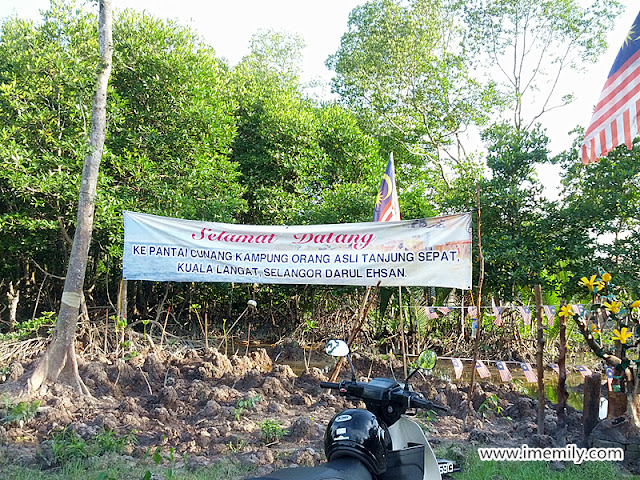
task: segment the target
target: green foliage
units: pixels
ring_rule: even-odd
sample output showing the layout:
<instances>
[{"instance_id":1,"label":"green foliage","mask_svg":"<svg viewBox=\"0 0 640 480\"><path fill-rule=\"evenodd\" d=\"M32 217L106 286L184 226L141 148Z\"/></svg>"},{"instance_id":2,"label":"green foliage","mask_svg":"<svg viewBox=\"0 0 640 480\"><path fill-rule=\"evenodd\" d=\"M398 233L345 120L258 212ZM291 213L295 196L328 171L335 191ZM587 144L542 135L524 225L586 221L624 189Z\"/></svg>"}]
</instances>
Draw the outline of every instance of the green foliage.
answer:
<instances>
[{"instance_id":1,"label":"green foliage","mask_svg":"<svg viewBox=\"0 0 640 480\"><path fill-rule=\"evenodd\" d=\"M143 462L132 462L130 458L113 455L108 455L89 458L81 462L70 462L58 468L43 470L39 467L30 467L22 465L13 458L5 456L0 460L0 478L15 480L118 480L131 479L140 480L144 478L163 478L168 480L167 468L162 466L145 466ZM224 457L205 467L196 469L175 466L172 478L183 480L237 480L249 476L251 472L255 470L255 466L248 464L242 464L231 457ZM147 471L149 476L145 477Z\"/></svg>"},{"instance_id":2,"label":"green foliage","mask_svg":"<svg viewBox=\"0 0 640 480\"><path fill-rule=\"evenodd\" d=\"M70 428L66 428L53 432L50 439L46 441L50 444L52 451L54 460L61 465L72 461L87 459L90 455L90 450L84 439L82 438Z\"/></svg>"},{"instance_id":3,"label":"green foliage","mask_svg":"<svg viewBox=\"0 0 640 480\"><path fill-rule=\"evenodd\" d=\"M105 288L116 286L122 246L122 211L127 209L187 218L230 221L244 208L236 167L227 159L235 132L233 101L227 90L227 68L191 29L126 10L114 18L114 65L109 86L109 125L99 181L94 230L87 274L88 286L101 285L97 292L107 299ZM96 18L69 1L55 0L40 24L9 17L3 22L0 43L0 229L0 249L7 254L0 259L0 275L18 282L33 261L52 274L63 274L70 249L66 238L73 236L80 175L84 156L97 59ZM61 289L61 282L48 282L47 287Z\"/></svg>"},{"instance_id":4,"label":"green foliage","mask_svg":"<svg viewBox=\"0 0 640 480\"><path fill-rule=\"evenodd\" d=\"M557 159L564 168L562 197L573 229L578 229L582 232L583 243L590 245L590 253L581 257L569 255L569 270L578 277L591 270L590 259L598 256L598 265L613 275L617 285L631 294L638 289L637 271L640 267L640 249L637 241L640 237L640 165L638 149L639 141L635 140L633 150L629 150L623 145L615 149L597 163L585 165L575 161L578 156L577 149L566 152ZM577 283L572 277L567 296L581 293Z\"/></svg>"},{"instance_id":5,"label":"green foliage","mask_svg":"<svg viewBox=\"0 0 640 480\"><path fill-rule=\"evenodd\" d=\"M94 439L95 441L94 455L103 455L109 453L113 453L122 454L127 446L137 444L138 440L134 432L130 432L124 435L118 435L114 430L107 430L103 427L96 435Z\"/></svg>"},{"instance_id":6,"label":"green foliage","mask_svg":"<svg viewBox=\"0 0 640 480\"><path fill-rule=\"evenodd\" d=\"M241 181L246 188L244 196L248 205L248 212L242 218L245 223L262 224L304 224L358 221L371 218L376 189L383 163L379 156L377 143L359 129L352 114L337 106L316 106L301 97L296 81L288 76L283 77L268 65L256 61L253 53L233 70L233 88L238 107L236 111L237 129L231 160L239 166L242 174ZM378 166L378 171L374 176L372 168Z\"/></svg>"},{"instance_id":7,"label":"green foliage","mask_svg":"<svg viewBox=\"0 0 640 480\"><path fill-rule=\"evenodd\" d=\"M427 422L434 422L438 417L438 416L437 412L431 409L427 410L422 409L418 411L417 416Z\"/></svg>"},{"instance_id":8,"label":"green foliage","mask_svg":"<svg viewBox=\"0 0 640 480\"><path fill-rule=\"evenodd\" d=\"M625 480L630 480L637 477L634 475L622 473L619 466L613 462L600 462L596 461L586 462L580 465L568 465L566 469L558 471L552 469L549 462L480 461L477 452L470 452L466 457L460 473L455 474L456 480L479 480L494 479L527 480L534 478L542 478L550 480L586 480L594 478L607 478Z\"/></svg>"},{"instance_id":9,"label":"green foliage","mask_svg":"<svg viewBox=\"0 0 640 480\"><path fill-rule=\"evenodd\" d=\"M488 418L495 415L502 415L503 410L499 403L499 400L496 394L490 394L483 403L479 406L478 411L484 418Z\"/></svg>"},{"instance_id":10,"label":"green foliage","mask_svg":"<svg viewBox=\"0 0 640 480\"><path fill-rule=\"evenodd\" d=\"M176 469L175 471L176 463L175 451L174 447L170 447L167 455L165 456L162 455L161 447L156 447L153 453L152 458L156 466L158 466L165 462L169 465L165 472L166 479L171 479L176 478ZM143 477L144 480L150 480L153 476L151 470L146 470Z\"/></svg>"},{"instance_id":11,"label":"green foliage","mask_svg":"<svg viewBox=\"0 0 640 480\"><path fill-rule=\"evenodd\" d=\"M545 0L537 1L505 0L468 0L456 2L466 23L465 44L475 65L494 72L493 78L497 79L496 89L501 92L517 130L528 130L540 116L552 109L570 103L573 98L572 92L557 92L558 81L568 69L582 70L586 64L595 62L607 47L606 36L621 8L620 3L614 1L606 2L594 1L589 4L572 1ZM534 119L525 121L525 117Z\"/></svg>"},{"instance_id":12,"label":"green foliage","mask_svg":"<svg viewBox=\"0 0 640 480\"><path fill-rule=\"evenodd\" d=\"M0 407L0 411L3 415L0 419L0 423L16 424L21 427L36 416L41 403L40 399L29 402L20 402L16 404L13 404L9 402L8 398L3 397L1 406Z\"/></svg>"},{"instance_id":13,"label":"green foliage","mask_svg":"<svg viewBox=\"0 0 640 480\"><path fill-rule=\"evenodd\" d=\"M260 426L261 437L262 441L266 444L270 444L278 441L286 434L286 430L282 426L281 422L275 420L269 419L265 419L263 423Z\"/></svg>"},{"instance_id":14,"label":"green foliage","mask_svg":"<svg viewBox=\"0 0 640 480\"><path fill-rule=\"evenodd\" d=\"M261 395L256 395L254 396L250 396L245 399L241 399L237 401L233 411L234 419L239 420L240 419L245 410L254 410L259 402L263 401L264 397Z\"/></svg>"},{"instance_id":15,"label":"green foliage","mask_svg":"<svg viewBox=\"0 0 640 480\"><path fill-rule=\"evenodd\" d=\"M121 436L111 430L106 430L103 428L93 437L87 441L81 437L69 427L52 432L50 439L45 442L50 445L54 461L60 465L64 465L75 462L85 462L86 459L104 455L111 453L122 454L127 446L137 444L137 438L133 432Z\"/></svg>"},{"instance_id":16,"label":"green foliage","mask_svg":"<svg viewBox=\"0 0 640 480\"><path fill-rule=\"evenodd\" d=\"M372 122L368 126L383 133L404 145L407 150L425 156L421 159L423 164L437 159L441 147L447 145L464 126L485 120L485 97L491 89L485 90L469 75L467 58L463 45L457 43L461 38L451 17L452 11L444 2L415 1L408 4L392 0L374 0L355 8L349 16L348 30L342 37L339 50L327 60L327 65L336 72L332 88L357 112Z\"/></svg>"},{"instance_id":17,"label":"green foliage","mask_svg":"<svg viewBox=\"0 0 640 480\"><path fill-rule=\"evenodd\" d=\"M327 62L336 73L333 90L341 96L339 102L316 103L306 97L299 78L302 38L281 32L261 31L252 38L250 54L231 68L190 28L129 10L114 17L114 62L108 97L108 129L100 176L94 229L86 277L87 300L94 305L109 305L116 296L121 270L123 228L121 213L126 209L191 219L261 224L318 224L371 221L374 199L390 151L394 151L403 218L414 218L475 209L475 185L482 186L483 244L487 263L485 289L506 300L527 295L529 286L538 283L561 294L572 292L571 276L592 253L588 235L618 234L613 242L599 247L605 258L603 264L630 290L640 263L640 235L638 231L637 154L617 150L593 169L568 168L565 208L539 200L540 185L533 172L538 164L547 160L547 138L539 128L521 125L519 107L528 90L513 91L492 83L480 84L472 68L495 45L499 62L523 32L514 27L517 13L529 13L534 30L589 62L603 49L603 34L617 8L616 3L584 9L569 2L485 2L372 0L354 9L339 49ZM56 312L63 283L47 274L63 276L74 230L80 174L83 164L98 54L95 15L72 0L54 0L38 23L13 17L2 20L0 42L0 252L0 278L21 286L18 318L30 318L37 308ZM340 295L359 296L356 288L309 288L305 286L263 286L251 293L245 286L172 284L170 299L176 333L189 334L199 331L188 310L196 303L219 325L245 307L245 293L270 306L263 318L281 318L280 329L298 326L322 296L332 296L327 309L341 307ZM493 123L484 133L488 148L486 172L482 156L466 155L456 136L470 125L486 125L493 106L501 106L498 89L514 103L514 124ZM145 330L165 287L146 281L135 286L135 315L140 317ZM45 311L35 322L20 322L10 339L36 334L56 319ZM447 330L416 318L421 332ZM560 60L550 45L545 58ZM493 25L502 36L483 35ZM121 318L115 329L121 333L127 326ZM387 319L389 329L396 329L395 318ZM461 10L470 22L461 24Z\"/></svg>"},{"instance_id":18,"label":"green foliage","mask_svg":"<svg viewBox=\"0 0 640 480\"><path fill-rule=\"evenodd\" d=\"M48 327L45 333L49 334L56 323L56 312L43 312L40 316L36 318L22 322L18 322L12 331L4 334L0 334L0 340L23 340L34 335L39 335L40 330L45 327Z\"/></svg>"}]
</instances>

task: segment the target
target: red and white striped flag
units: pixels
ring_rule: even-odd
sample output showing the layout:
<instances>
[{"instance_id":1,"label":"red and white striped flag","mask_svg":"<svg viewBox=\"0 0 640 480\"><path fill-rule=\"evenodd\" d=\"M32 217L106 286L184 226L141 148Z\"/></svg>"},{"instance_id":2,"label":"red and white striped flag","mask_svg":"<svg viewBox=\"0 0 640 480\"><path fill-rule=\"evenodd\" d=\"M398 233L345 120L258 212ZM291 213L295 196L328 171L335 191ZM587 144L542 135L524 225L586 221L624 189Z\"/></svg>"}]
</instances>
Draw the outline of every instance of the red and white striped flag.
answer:
<instances>
[{"instance_id":1,"label":"red and white striped flag","mask_svg":"<svg viewBox=\"0 0 640 480\"><path fill-rule=\"evenodd\" d=\"M529 383L537 383L537 377L536 372L532 369L530 364L524 362L520 364L526 379Z\"/></svg>"},{"instance_id":2,"label":"red and white striped flag","mask_svg":"<svg viewBox=\"0 0 640 480\"><path fill-rule=\"evenodd\" d=\"M584 366L576 366L577 370L580 372L583 377L584 378L585 378L593 373L592 372L588 367Z\"/></svg>"},{"instance_id":3,"label":"red and white striped flag","mask_svg":"<svg viewBox=\"0 0 640 480\"><path fill-rule=\"evenodd\" d=\"M556 310L556 307L552 305L545 305L544 304L543 309L548 319L548 323L549 327L553 327Z\"/></svg>"},{"instance_id":4,"label":"red and white striped flag","mask_svg":"<svg viewBox=\"0 0 640 480\"><path fill-rule=\"evenodd\" d=\"M395 172L394 167L393 154L391 153L386 170L381 183L380 189L377 195L373 221L375 222L394 221L400 220L400 213L397 190L395 184Z\"/></svg>"},{"instance_id":5,"label":"red and white striped flag","mask_svg":"<svg viewBox=\"0 0 640 480\"><path fill-rule=\"evenodd\" d=\"M468 315L472 318L477 318L477 307L473 306L469 306L467 310L468 311Z\"/></svg>"},{"instance_id":6,"label":"red and white striped flag","mask_svg":"<svg viewBox=\"0 0 640 480\"><path fill-rule=\"evenodd\" d=\"M453 358L451 359L456 377L456 379L458 379L462 376L463 370L463 365L460 359L458 358Z\"/></svg>"},{"instance_id":7,"label":"red and white striped flag","mask_svg":"<svg viewBox=\"0 0 640 480\"><path fill-rule=\"evenodd\" d=\"M447 307L437 307L437 310L441 312L444 315L446 315L451 312L451 309Z\"/></svg>"},{"instance_id":8,"label":"red and white striped flag","mask_svg":"<svg viewBox=\"0 0 640 480\"><path fill-rule=\"evenodd\" d=\"M487 378L491 376L490 372L486 366L481 360L477 360L476 365L476 369L481 379L482 378Z\"/></svg>"},{"instance_id":9,"label":"red and white striped flag","mask_svg":"<svg viewBox=\"0 0 640 480\"><path fill-rule=\"evenodd\" d=\"M599 156L606 156L613 148L624 143L628 149L632 148L633 139L637 137L639 132L640 100L640 34L640 14L638 14L618 53L604 86L590 123L586 131L582 146L582 160L584 164L597 161Z\"/></svg>"},{"instance_id":10,"label":"red and white striped flag","mask_svg":"<svg viewBox=\"0 0 640 480\"><path fill-rule=\"evenodd\" d=\"M496 366L499 372L501 379L503 382L507 382L512 380L512 376L505 362L503 361L496 361Z\"/></svg>"},{"instance_id":11,"label":"red and white striped flag","mask_svg":"<svg viewBox=\"0 0 640 480\"><path fill-rule=\"evenodd\" d=\"M531 311L530 307L524 306L519 306L518 308L522 315L523 316L525 325L530 325L531 323Z\"/></svg>"},{"instance_id":12,"label":"red and white striped flag","mask_svg":"<svg viewBox=\"0 0 640 480\"><path fill-rule=\"evenodd\" d=\"M495 317L494 323L499 326L502 324L501 315L501 307L497 306L493 297L493 295L491 299L493 313Z\"/></svg>"}]
</instances>

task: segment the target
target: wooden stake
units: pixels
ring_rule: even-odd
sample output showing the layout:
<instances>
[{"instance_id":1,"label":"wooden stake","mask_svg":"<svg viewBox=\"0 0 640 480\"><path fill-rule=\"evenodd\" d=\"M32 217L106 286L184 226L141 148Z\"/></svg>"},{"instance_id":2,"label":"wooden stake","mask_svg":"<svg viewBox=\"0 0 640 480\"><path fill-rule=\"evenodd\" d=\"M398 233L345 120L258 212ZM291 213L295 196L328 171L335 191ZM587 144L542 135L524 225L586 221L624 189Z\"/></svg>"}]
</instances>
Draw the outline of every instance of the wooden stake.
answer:
<instances>
[{"instance_id":1,"label":"wooden stake","mask_svg":"<svg viewBox=\"0 0 640 480\"><path fill-rule=\"evenodd\" d=\"M460 320L461 326L461 335L464 339L465 332L465 328L464 313L465 309L464 302L464 290L461 290L461 322Z\"/></svg>"},{"instance_id":2,"label":"wooden stake","mask_svg":"<svg viewBox=\"0 0 640 480\"><path fill-rule=\"evenodd\" d=\"M106 312L105 326L104 343L104 352L105 356L107 354L108 342L107 338L108 336L108 332L109 314L109 310L107 307Z\"/></svg>"},{"instance_id":3,"label":"wooden stake","mask_svg":"<svg viewBox=\"0 0 640 480\"><path fill-rule=\"evenodd\" d=\"M209 348L208 335L208 314L209 313L205 312L204 321L204 327L205 343L205 347L208 351Z\"/></svg>"},{"instance_id":4,"label":"wooden stake","mask_svg":"<svg viewBox=\"0 0 640 480\"><path fill-rule=\"evenodd\" d=\"M247 341L247 345L246 349L245 356L248 356L250 341L251 324L250 322L248 326Z\"/></svg>"},{"instance_id":5,"label":"wooden stake","mask_svg":"<svg viewBox=\"0 0 640 480\"><path fill-rule=\"evenodd\" d=\"M583 417L584 437L587 438L599 420L599 408L600 398L601 378L600 373L594 373L584 378L584 396Z\"/></svg>"},{"instance_id":6,"label":"wooden stake","mask_svg":"<svg viewBox=\"0 0 640 480\"><path fill-rule=\"evenodd\" d=\"M538 391L538 408L537 431L538 435L544 435L544 421L545 401L544 378L543 355L545 341L542 320L542 292L541 285L537 285L534 287L536 306L537 332L537 369Z\"/></svg>"},{"instance_id":7,"label":"wooden stake","mask_svg":"<svg viewBox=\"0 0 640 480\"><path fill-rule=\"evenodd\" d=\"M166 335L166 328L168 320L168 318L170 314L170 310L171 306L170 305L167 309L167 312L164 323L161 337L160 348L162 349L164 339Z\"/></svg>"},{"instance_id":8,"label":"wooden stake","mask_svg":"<svg viewBox=\"0 0 640 480\"><path fill-rule=\"evenodd\" d=\"M557 414L558 422L558 434L557 438L558 446L562 447L566 446L567 437L566 409L568 397L568 393L566 389L566 353L567 349L566 334L566 316L560 316L559 319L559 342L560 340L558 362L559 374L557 390L558 394Z\"/></svg>"}]
</instances>

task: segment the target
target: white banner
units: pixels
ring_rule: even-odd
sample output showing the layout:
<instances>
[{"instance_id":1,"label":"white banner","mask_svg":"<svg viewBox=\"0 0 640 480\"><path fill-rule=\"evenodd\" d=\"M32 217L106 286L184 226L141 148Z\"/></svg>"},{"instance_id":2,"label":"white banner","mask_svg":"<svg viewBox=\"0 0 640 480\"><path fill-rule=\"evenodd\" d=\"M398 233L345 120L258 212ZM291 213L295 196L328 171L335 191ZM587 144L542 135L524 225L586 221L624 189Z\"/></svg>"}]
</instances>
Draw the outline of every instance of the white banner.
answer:
<instances>
[{"instance_id":1,"label":"white banner","mask_svg":"<svg viewBox=\"0 0 640 480\"><path fill-rule=\"evenodd\" d=\"M470 213L425 219L390 222L373 222L353 224L286 226L261 226L228 224L177 219L133 212L124 212L124 236L123 277L128 280L175 281L182 282L225 282L291 284L362 285L400 286L435 286L471 289L471 217Z\"/></svg>"}]
</instances>

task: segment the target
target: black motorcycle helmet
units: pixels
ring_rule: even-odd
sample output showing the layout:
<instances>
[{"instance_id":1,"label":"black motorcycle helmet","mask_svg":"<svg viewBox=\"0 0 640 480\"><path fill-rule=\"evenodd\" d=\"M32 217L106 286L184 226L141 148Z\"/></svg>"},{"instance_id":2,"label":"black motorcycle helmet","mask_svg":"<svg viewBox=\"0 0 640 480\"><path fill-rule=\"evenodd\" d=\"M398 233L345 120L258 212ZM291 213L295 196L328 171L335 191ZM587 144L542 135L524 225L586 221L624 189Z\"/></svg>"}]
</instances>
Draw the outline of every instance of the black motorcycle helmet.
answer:
<instances>
[{"instance_id":1,"label":"black motorcycle helmet","mask_svg":"<svg viewBox=\"0 0 640 480\"><path fill-rule=\"evenodd\" d=\"M391 448L391 438L387 426L383 423L379 422L376 416L367 410L357 409L347 409L335 415L330 421L326 430L324 441L325 455L329 461L344 456L355 457L364 463L374 475L379 475L385 472L387 468L387 453Z\"/></svg>"}]
</instances>

